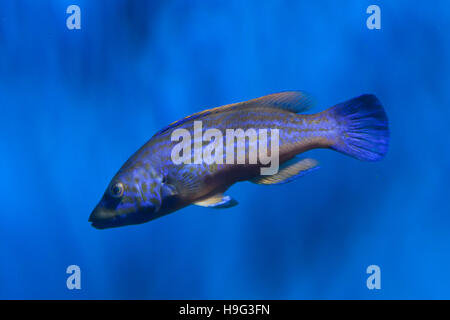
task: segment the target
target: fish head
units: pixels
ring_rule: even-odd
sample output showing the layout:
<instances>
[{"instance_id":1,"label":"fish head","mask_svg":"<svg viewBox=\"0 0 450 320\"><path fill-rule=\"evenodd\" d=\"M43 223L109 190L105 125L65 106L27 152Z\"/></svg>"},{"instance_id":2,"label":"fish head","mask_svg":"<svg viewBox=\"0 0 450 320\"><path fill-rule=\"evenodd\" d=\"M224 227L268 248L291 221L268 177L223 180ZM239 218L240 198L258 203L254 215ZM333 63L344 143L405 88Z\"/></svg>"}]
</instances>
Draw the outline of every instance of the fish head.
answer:
<instances>
[{"instance_id":1,"label":"fish head","mask_svg":"<svg viewBox=\"0 0 450 320\"><path fill-rule=\"evenodd\" d=\"M158 212L161 206L161 186L163 181L163 177L152 170L132 169L120 172L112 179L100 201L90 215L89 220L96 229L103 229L143 223L154 219L159 216Z\"/></svg>"}]
</instances>

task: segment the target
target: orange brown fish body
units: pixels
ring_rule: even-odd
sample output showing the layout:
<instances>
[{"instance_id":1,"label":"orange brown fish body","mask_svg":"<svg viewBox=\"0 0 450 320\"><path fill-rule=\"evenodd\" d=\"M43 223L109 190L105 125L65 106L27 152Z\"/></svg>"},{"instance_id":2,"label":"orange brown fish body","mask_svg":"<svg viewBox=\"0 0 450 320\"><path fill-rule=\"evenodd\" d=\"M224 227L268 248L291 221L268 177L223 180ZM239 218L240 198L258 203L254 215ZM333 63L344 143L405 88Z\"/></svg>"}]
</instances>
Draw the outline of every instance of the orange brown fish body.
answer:
<instances>
[{"instance_id":1,"label":"orange brown fish body","mask_svg":"<svg viewBox=\"0 0 450 320\"><path fill-rule=\"evenodd\" d=\"M102 229L147 222L192 204L214 208L226 208L236 205L236 201L223 193L236 182L249 180L259 184L277 184L289 182L317 168L317 161L312 159L300 159L296 156L308 150L319 148L330 148L364 161L378 161L387 153L389 139L388 120L379 100L373 95L363 95L316 114L297 114L308 110L314 103L308 94L296 90L274 94L243 102L206 110L178 121L157 133L126 162L111 181L101 200L92 213L89 219L94 227ZM265 175L260 174L269 165L260 159L251 161L252 152L265 146L269 156L276 154L279 168L275 174ZM231 148L233 154L230 162L228 148L221 154L214 149L215 162L200 159L213 142ZM183 132L194 139L183 145L183 163L174 161L174 150L180 147L180 142L173 136L178 132ZM227 134L231 129L250 134L242 140ZM213 139L205 139L205 133L212 129L218 135ZM239 152L244 157L237 161Z\"/></svg>"}]
</instances>

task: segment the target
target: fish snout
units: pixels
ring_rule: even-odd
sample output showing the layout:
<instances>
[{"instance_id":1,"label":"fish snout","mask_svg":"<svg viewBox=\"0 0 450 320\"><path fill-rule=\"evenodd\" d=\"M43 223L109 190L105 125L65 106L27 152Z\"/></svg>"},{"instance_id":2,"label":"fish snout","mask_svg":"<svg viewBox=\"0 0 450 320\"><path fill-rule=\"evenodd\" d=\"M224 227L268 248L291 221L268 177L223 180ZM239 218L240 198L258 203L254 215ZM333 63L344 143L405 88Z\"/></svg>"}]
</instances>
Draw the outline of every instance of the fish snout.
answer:
<instances>
[{"instance_id":1,"label":"fish snout","mask_svg":"<svg viewBox=\"0 0 450 320\"><path fill-rule=\"evenodd\" d=\"M116 211L107 209L97 206L92 212L90 216L89 217L89 222L94 222L109 219L114 217L115 216L115 212Z\"/></svg>"},{"instance_id":2,"label":"fish snout","mask_svg":"<svg viewBox=\"0 0 450 320\"><path fill-rule=\"evenodd\" d=\"M117 216L115 210L108 209L98 206L92 211L92 212L88 220L94 228L99 229L104 229L109 228L115 226L115 225L119 221L117 221L120 216Z\"/></svg>"}]
</instances>

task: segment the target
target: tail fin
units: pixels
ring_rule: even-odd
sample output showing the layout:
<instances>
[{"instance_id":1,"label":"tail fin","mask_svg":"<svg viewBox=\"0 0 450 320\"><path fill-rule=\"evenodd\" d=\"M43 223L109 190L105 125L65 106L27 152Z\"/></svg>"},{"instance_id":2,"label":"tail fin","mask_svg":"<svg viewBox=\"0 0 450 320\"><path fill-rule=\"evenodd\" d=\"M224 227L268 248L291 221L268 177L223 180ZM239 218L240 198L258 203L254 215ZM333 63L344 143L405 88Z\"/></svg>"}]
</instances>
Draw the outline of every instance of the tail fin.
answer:
<instances>
[{"instance_id":1,"label":"tail fin","mask_svg":"<svg viewBox=\"0 0 450 320\"><path fill-rule=\"evenodd\" d=\"M331 148L360 160L367 161L376 161L382 159L388 151L389 135L388 120L385 112L379 100L375 95L365 94L337 105L327 110L336 120L338 125L337 142Z\"/></svg>"}]
</instances>

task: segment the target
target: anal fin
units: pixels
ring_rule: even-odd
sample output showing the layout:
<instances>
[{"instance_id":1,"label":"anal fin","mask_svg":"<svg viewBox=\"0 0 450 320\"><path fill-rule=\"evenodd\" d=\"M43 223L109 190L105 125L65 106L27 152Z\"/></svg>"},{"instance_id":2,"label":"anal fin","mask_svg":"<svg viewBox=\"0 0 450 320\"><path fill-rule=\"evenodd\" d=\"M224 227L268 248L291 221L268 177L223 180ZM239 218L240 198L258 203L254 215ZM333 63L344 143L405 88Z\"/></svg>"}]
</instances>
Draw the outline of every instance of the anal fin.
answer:
<instances>
[{"instance_id":1,"label":"anal fin","mask_svg":"<svg viewBox=\"0 0 450 320\"><path fill-rule=\"evenodd\" d=\"M252 179L251 182L258 184L281 184L290 182L306 174L319 168L318 165L318 161L313 159L308 158L300 160L298 158L294 158L294 159L282 165L278 173L273 175L262 175Z\"/></svg>"}]
</instances>

